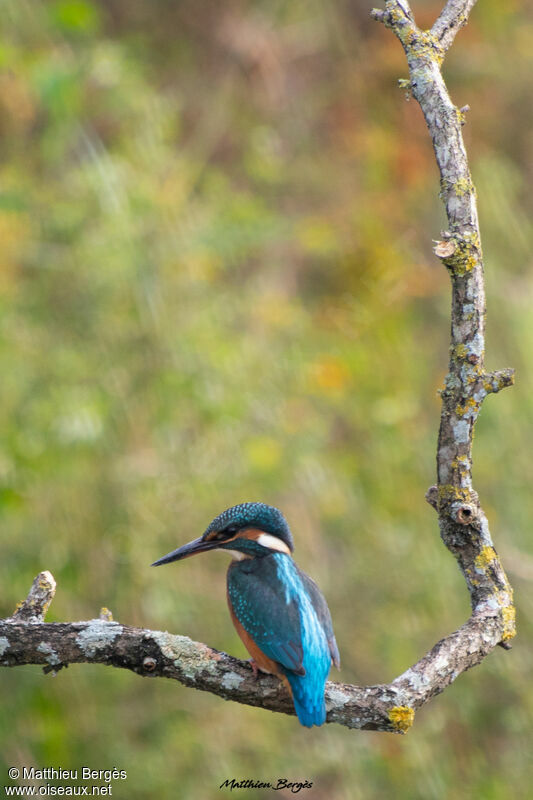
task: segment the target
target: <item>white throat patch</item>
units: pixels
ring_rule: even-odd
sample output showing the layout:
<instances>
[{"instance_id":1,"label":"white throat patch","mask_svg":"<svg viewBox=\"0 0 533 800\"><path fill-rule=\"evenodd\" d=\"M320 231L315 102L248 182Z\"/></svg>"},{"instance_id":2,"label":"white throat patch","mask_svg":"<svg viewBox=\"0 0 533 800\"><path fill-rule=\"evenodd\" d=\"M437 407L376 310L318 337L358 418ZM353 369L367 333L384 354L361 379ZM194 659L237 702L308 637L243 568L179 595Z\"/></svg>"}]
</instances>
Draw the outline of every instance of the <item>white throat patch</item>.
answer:
<instances>
[{"instance_id":1,"label":"white throat patch","mask_svg":"<svg viewBox=\"0 0 533 800\"><path fill-rule=\"evenodd\" d=\"M224 549L223 552L225 552L229 553L233 560L240 561L245 559L249 559L252 557L242 552L236 550Z\"/></svg>"}]
</instances>

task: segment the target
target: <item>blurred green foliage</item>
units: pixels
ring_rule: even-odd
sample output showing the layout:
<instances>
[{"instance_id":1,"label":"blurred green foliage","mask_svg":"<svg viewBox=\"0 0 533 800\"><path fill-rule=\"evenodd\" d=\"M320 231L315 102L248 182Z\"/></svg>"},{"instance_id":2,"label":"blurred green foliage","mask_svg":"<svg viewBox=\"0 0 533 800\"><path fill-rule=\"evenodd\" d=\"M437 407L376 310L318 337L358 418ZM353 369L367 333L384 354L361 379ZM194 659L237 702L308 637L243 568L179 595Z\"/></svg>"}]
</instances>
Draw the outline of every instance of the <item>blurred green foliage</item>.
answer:
<instances>
[{"instance_id":1,"label":"blurred green foliage","mask_svg":"<svg viewBox=\"0 0 533 800\"><path fill-rule=\"evenodd\" d=\"M225 559L219 554L152 572L150 561L201 532L213 516L236 501L262 500L282 507L294 531L299 563L318 580L330 602L347 682L370 683L390 680L468 617L468 596L455 564L439 540L435 516L422 497L433 479L439 406L436 392L446 371L449 321L447 276L430 249L445 223L430 144L419 109L396 88L407 67L393 35L369 19L371 3L343 0L232 0L223 4L208 0L0 0L0 268L1 355L0 508L2 524L0 616L10 613L41 569L50 569L59 583L48 621L91 618L105 604L120 622L179 632L244 657L225 606ZM533 467L528 444L532 423L532 204L533 156L531 88L533 21L527 0L484 0L448 56L445 72L455 103L472 105L464 131L479 199L488 281L488 368L517 367L517 387L485 403L475 444L475 479L517 594L519 636L511 654L498 651L418 714L414 729L404 738L340 729L304 730L291 718L243 707L160 680L151 681L108 668L72 667L52 679L33 667L2 672L1 771L12 765L127 769L129 780L112 788L118 798L211 798L226 778L313 780L312 798L517 799L529 797L533 711L531 623ZM430 25L442 3L414 3L421 24Z\"/></svg>"}]
</instances>

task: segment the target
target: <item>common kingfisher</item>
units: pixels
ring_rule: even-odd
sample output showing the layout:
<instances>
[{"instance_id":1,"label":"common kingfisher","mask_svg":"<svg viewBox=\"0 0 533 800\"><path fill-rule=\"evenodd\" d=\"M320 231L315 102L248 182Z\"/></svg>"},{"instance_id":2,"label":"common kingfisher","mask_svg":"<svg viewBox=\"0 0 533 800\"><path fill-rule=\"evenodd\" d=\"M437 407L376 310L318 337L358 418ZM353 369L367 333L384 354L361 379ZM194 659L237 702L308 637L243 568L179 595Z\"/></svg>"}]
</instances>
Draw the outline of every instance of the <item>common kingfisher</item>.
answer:
<instances>
[{"instance_id":1,"label":"common kingfisher","mask_svg":"<svg viewBox=\"0 0 533 800\"><path fill-rule=\"evenodd\" d=\"M228 509L215 518L201 536L157 560L152 566L165 564L211 550L219 549L228 551L232 558L227 574L227 599L233 623L251 657L251 666L256 676L258 670L274 674L283 680L292 696L297 717L304 727L321 726L326 720L325 685L332 661L340 669L340 658L333 630L331 616L325 599L315 582L298 567L292 558L293 540L287 521L278 509L263 503L242 503Z\"/></svg>"}]
</instances>

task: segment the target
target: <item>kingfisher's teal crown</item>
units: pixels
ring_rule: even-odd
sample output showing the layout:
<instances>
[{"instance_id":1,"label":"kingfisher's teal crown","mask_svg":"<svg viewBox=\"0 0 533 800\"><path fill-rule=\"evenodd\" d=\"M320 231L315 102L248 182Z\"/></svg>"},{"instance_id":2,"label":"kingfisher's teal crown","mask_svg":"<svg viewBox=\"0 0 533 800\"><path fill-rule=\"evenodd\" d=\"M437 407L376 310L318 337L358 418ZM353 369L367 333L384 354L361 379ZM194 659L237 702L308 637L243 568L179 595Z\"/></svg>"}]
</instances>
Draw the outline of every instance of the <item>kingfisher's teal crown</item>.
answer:
<instances>
[{"instance_id":1,"label":"kingfisher's teal crown","mask_svg":"<svg viewBox=\"0 0 533 800\"><path fill-rule=\"evenodd\" d=\"M293 538L287 522L281 511L275 507L259 502L248 502L231 507L219 515L213 520L204 533L202 539L215 532L221 531L229 527L233 527L237 530L248 528L255 528L275 536L282 540L289 548L292 553L294 549Z\"/></svg>"}]
</instances>

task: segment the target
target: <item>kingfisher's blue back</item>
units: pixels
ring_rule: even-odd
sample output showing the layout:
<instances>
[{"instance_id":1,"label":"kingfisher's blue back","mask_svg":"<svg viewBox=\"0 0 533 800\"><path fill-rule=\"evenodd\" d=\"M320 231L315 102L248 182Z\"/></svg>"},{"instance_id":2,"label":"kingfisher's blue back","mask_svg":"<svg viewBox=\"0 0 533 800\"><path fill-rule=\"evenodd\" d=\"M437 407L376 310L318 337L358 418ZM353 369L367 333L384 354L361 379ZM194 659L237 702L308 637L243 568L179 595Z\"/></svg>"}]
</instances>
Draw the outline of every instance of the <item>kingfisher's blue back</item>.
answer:
<instances>
[{"instance_id":1,"label":"kingfisher's blue back","mask_svg":"<svg viewBox=\"0 0 533 800\"><path fill-rule=\"evenodd\" d=\"M228 571L228 598L232 611L250 638L265 655L279 666L290 686L298 719L304 726L323 725L326 717L324 694L332 659L338 665L339 657L327 604L316 584L298 568L290 555L278 551L263 557L232 562Z\"/></svg>"}]
</instances>

